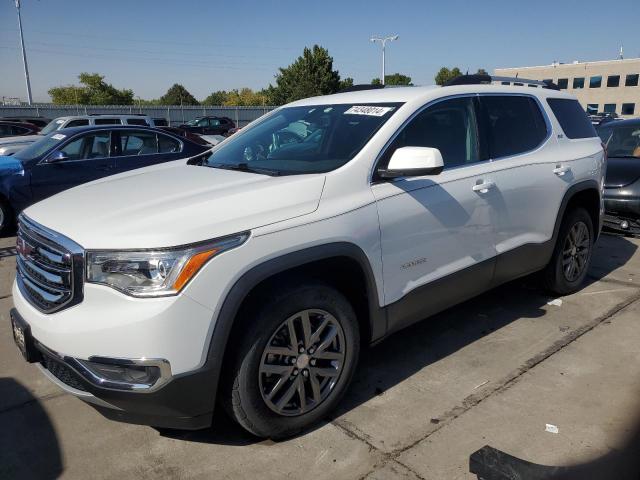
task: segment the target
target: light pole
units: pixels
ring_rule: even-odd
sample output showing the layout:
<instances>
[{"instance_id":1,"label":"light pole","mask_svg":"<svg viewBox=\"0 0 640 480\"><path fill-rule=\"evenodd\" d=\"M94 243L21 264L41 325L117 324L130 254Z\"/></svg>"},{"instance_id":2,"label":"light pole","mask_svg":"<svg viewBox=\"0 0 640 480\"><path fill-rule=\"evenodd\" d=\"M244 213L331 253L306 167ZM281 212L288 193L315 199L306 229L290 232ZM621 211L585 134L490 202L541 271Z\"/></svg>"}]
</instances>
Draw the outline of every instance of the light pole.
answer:
<instances>
[{"instance_id":1,"label":"light pole","mask_svg":"<svg viewBox=\"0 0 640 480\"><path fill-rule=\"evenodd\" d=\"M398 39L400 35L394 35L392 36L388 36L383 38L377 37L371 37L370 40L372 42L377 42L381 43L382 47L382 85L385 85L385 49L387 41L394 41Z\"/></svg>"},{"instance_id":2,"label":"light pole","mask_svg":"<svg viewBox=\"0 0 640 480\"><path fill-rule=\"evenodd\" d=\"M32 103L32 97L28 69L25 49L23 35L21 18L20 7L20 0L15 0L16 7L18 16L19 28L19 33L20 37L22 54L24 70L27 90L28 100L28 104L31 105Z\"/></svg>"}]
</instances>

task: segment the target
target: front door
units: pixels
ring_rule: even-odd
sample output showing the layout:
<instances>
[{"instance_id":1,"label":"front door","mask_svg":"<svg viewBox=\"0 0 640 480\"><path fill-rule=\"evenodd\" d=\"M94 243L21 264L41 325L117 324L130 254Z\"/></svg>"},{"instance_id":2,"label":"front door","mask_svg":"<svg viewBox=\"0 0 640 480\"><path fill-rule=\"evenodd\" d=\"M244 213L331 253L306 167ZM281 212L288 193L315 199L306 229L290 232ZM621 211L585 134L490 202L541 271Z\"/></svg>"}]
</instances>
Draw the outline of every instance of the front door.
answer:
<instances>
[{"instance_id":1,"label":"front door","mask_svg":"<svg viewBox=\"0 0 640 480\"><path fill-rule=\"evenodd\" d=\"M111 156L111 132L107 130L85 134L78 137L74 137L55 151L63 153L66 159L54 162L47 162L47 157L31 169L31 188L33 197L31 204L62 191L81 184L104 177L113 173L114 162Z\"/></svg>"},{"instance_id":2,"label":"front door","mask_svg":"<svg viewBox=\"0 0 640 480\"><path fill-rule=\"evenodd\" d=\"M443 156L445 168L439 175L396 179L392 181L376 181L372 186L378 209L381 233L385 302L389 306L389 330L395 330L472 296L488 288L492 278L495 259L495 234L492 223L498 203L486 153L478 132L478 99L470 96L444 100L427 107L406 125L383 154L379 166L385 167L396 148L407 146L425 146L438 148Z\"/></svg>"}]
</instances>

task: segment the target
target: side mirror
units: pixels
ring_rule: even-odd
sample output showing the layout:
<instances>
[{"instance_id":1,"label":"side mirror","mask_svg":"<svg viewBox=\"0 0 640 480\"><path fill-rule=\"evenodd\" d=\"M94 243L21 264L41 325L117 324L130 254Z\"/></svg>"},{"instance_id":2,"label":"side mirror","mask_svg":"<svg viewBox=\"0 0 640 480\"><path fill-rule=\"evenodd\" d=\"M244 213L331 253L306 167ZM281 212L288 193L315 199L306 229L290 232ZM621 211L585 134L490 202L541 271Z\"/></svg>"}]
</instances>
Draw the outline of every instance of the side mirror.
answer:
<instances>
[{"instance_id":1,"label":"side mirror","mask_svg":"<svg viewBox=\"0 0 640 480\"><path fill-rule=\"evenodd\" d=\"M379 169L378 174L383 178L394 178L408 176L414 176L437 175L442 172L444 165L443 159L440 152L437 148L425 147L413 147L409 146L396 149L392 156L386 169Z\"/></svg>"},{"instance_id":2,"label":"side mirror","mask_svg":"<svg viewBox=\"0 0 640 480\"><path fill-rule=\"evenodd\" d=\"M63 152L59 150L56 150L46 158L46 163L55 163L63 161L68 160L69 157Z\"/></svg>"}]
</instances>

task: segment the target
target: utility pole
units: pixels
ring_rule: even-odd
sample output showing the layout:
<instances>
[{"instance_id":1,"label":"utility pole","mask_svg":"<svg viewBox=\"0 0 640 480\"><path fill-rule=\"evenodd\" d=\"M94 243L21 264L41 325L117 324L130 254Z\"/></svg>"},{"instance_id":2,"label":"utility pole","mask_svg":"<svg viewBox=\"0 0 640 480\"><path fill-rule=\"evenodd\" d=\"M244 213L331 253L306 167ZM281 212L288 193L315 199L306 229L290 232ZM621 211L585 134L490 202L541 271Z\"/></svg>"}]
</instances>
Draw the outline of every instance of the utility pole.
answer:
<instances>
[{"instance_id":1,"label":"utility pole","mask_svg":"<svg viewBox=\"0 0 640 480\"><path fill-rule=\"evenodd\" d=\"M24 42L22 26L20 8L20 0L15 0L16 7L18 16L19 27L19 31L21 46L25 78L27 90L28 102L29 105L32 105L32 96L29 76Z\"/></svg>"},{"instance_id":2,"label":"utility pole","mask_svg":"<svg viewBox=\"0 0 640 480\"><path fill-rule=\"evenodd\" d=\"M387 41L396 41L399 37L397 34L392 36L388 36L383 38L377 37L371 37L370 40L372 43L379 42L382 46L382 76L381 80L383 85L385 85L385 78L386 74L385 67L385 50Z\"/></svg>"}]
</instances>

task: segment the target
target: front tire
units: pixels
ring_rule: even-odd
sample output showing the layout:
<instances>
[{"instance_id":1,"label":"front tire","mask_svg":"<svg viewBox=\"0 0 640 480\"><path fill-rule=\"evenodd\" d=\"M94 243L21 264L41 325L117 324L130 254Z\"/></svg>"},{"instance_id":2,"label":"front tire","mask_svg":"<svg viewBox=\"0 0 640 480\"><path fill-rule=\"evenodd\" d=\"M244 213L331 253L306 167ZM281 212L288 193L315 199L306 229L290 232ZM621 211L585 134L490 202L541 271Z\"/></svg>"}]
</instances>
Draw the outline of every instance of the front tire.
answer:
<instances>
[{"instance_id":1,"label":"front tire","mask_svg":"<svg viewBox=\"0 0 640 480\"><path fill-rule=\"evenodd\" d=\"M14 216L13 211L8 203L4 199L0 199L0 235L4 235L7 234L14 224Z\"/></svg>"},{"instance_id":2,"label":"front tire","mask_svg":"<svg viewBox=\"0 0 640 480\"><path fill-rule=\"evenodd\" d=\"M315 282L301 286L280 288L267 292L257 306L246 310L242 319L237 353L230 369L223 400L227 412L244 428L257 436L278 439L293 436L324 418L337 404L351 382L359 354L359 331L355 312L345 297L335 289L323 283Z\"/></svg>"},{"instance_id":3,"label":"front tire","mask_svg":"<svg viewBox=\"0 0 640 480\"><path fill-rule=\"evenodd\" d=\"M574 293L579 290L585 279L591 262L594 240L594 230L591 218L587 211L580 207L570 211L565 217L560 228L553 255L544 273L544 283L547 290L559 295L566 295Z\"/></svg>"}]
</instances>

